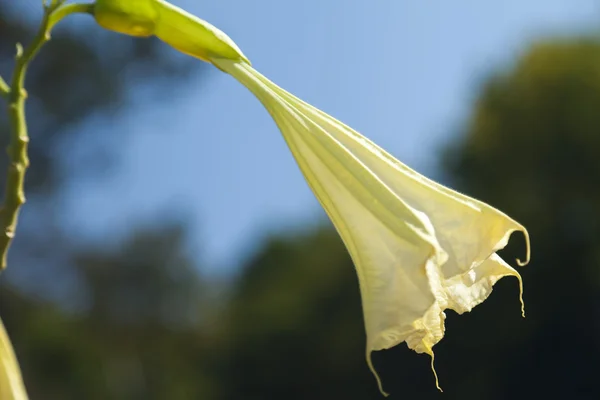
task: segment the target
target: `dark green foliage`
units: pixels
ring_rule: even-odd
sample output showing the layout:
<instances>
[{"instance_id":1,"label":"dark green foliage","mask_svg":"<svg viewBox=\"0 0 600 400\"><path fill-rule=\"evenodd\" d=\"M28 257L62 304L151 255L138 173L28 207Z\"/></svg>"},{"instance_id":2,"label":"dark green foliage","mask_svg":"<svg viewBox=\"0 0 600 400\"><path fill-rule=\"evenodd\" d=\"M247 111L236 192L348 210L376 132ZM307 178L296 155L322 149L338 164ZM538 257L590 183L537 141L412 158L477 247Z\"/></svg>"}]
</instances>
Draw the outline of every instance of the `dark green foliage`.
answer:
<instances>
[{"instance_id":1,"label":"dark green foliage","mask_svg":"<svg viewBox=\"0 0 600 400\"><path fill-rule=\"evenodd\" d=\"M505 360L499 365L503 384L496 386L498 398L515 397L516 392L520 398L567 398L590 399L600 397L600 390L594 386L595 372L600 360L600 161L600 41L582 40L550 41L536 45L520 61L514 71L491 80L485 87L476 107L463 142L448 153L448 166L459 181L462 189L502 209L527 226L531 234L534 256L531 264L522 270L525 283L525 299L528 316L524 323L505 323L504 333L512 332L517 342L503 350ZM485 304L490 316L499 311ZM513 257L516 252L508 250L506 257Z\"/></svg>"}]
</instances>

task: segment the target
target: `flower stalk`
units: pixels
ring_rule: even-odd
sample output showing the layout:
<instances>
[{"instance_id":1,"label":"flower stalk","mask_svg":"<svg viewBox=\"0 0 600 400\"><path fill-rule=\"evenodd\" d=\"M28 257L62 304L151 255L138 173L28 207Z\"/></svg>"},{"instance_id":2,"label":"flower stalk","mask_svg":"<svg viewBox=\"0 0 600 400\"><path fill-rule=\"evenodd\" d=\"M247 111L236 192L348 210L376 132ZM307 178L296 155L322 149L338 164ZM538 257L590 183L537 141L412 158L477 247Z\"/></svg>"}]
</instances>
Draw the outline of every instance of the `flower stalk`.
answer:
<instances>
[{"instance_id":1,"label":"flower stalk","mask_svg":"<svg viewBox=\"0 0 600 400\"><path fill-rule=\"evenodd\" d=\"M16 231L20 209L25 202L24 186L26 171L29 166L28 149L29 138L25 110L27 95L25 88L25 83L28 67L45 43L49 41L52 28L65 17L74 13L91 13L94 6L87 4L76 4L64 5L65 0L44 1L44 15L38 31L30 45L26 49L20 44L16 45L16 50L15 64L10 85L0 76L0 96L7 101L8 117L10 128L10 139L8 149L9 163L3 204L0 210L0 271L4 270L7 265L8 252ZM22 377L17 359L11 343L3 324L0 319L0 400L27 400L28 396Z\"/></svg>"},{"instance_id":2,"label":"flower stalk","mask_svg":"<svg viewBox=\"0 0 600 400\"><path fill-rule=\"evenodd\" d=\"M93 8L88 4L74 4L64 5L64 0L53 0L49 3L44 3L44 15L38 31L30 45L24 49L21 44L17 44L16 49L15 65L10 86L0 77L0 93L8 102L8 113L10 129L10 142L7 150L9 158L9 165L6 182L4 200L0 213L0 271L6 268L8 252L16 231L20 209L26 200L24 190L25 175L29 166L28 149L29 138L25 110L27 95L25 88L25 81L29 65L39 52L45 43L49 41L52 28L61 20L70 14L83 12L91 13Z\"/></svg>"}]
</instances>

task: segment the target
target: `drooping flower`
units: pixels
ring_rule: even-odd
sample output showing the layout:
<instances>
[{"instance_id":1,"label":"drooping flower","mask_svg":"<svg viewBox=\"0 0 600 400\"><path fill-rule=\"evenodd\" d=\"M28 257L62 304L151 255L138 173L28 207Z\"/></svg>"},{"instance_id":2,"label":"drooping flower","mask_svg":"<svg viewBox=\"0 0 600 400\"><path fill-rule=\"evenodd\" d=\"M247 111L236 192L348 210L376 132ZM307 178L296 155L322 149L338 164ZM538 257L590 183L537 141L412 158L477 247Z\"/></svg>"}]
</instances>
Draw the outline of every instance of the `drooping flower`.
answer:
<instances>
[{"instance_id":1,"label":"drooping flower","mask_svg":"<svg viewBox=\"0 0 600 400\"><path fill-rule=\"evenodd\" d=\"M367 362L377 378L370 356L372 351L387 349L405 341L412 350L433 356L433 347L444 335L444 309L450 309L463 314L488 298L496 281L505 276L513 276L518 279L522 295L522 283L519 274L495 253L506 245L512 232L521 230L528 240L527 232L523 226L491 206L456 192L424 177L400 162L356 131L277 86L246 63L224 59L212 59L214 64L237 79L257 97L275 120L309 185L332 221L348 249L358 273L367 335Z\"/></svg>"},{"instance_id":2,"label":"drooping flower","mask_svg":"<svg viewBox=\"0 0 600 400\"><path fill-rule=\"evenodd\" d=\"M523 231L527 242L527 257L523 265L529 260L529 238L524 227L495 208L443 186L417 173L354 130L282 89L255 70L230 38L212 25L162 0L97 0L96 19L104 28L135 36L156 36L180 51L208 62L237 79L257 97L268 111L281 131L306 180L338 231L353 260L359 280L367 337L366 355L368 365L376 377L382 394L383 388L371 361L372 351L387 349L403 342L418 353L428 353L433 358L433 348L444 336L444 310L450 309L463 314L488 298L494 284L505 275L518 278L522 298L522 282L518 273L495 253L505 247L512 232Z\"/></svg>"}]
</instances>

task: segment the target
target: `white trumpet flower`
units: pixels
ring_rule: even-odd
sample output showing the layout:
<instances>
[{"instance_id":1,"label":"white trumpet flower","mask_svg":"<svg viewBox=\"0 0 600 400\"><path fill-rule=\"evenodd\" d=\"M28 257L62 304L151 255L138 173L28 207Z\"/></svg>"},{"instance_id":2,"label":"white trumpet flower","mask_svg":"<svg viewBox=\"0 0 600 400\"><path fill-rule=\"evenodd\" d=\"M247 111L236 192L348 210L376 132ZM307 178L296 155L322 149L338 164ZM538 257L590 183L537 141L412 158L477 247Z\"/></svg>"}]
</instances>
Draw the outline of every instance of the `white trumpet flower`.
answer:
<instances>
[{"instance_id":1,"label":"white trumpet flower","mask_svg":"<svg viewBox=\"0 0 600 400\"><path fill-rule=\"evenodd\" d=\"M522 282L519 274L495 253L505 247L512 232L521 230L527 239L527 260L518 264L523 265L529 260L529 243L527 231L523 226L491 206L456 192L424 177L400 162L356 131L278 87L244 61L211 59L216 66L236 78L258 98L276 122L309 185L332 221L348 249L358 274L367 335L366 359L383 393L381 382L371 362L371 351L387 349L404 342L416 352L429 354L433 358L433 346L444 337L444 310L450 309L463 314L488 298L496 281L505 276L515 276L519 281L522 308Z\"/></svg>"},{"instance_id":2,"label":"white trumpet flower","mask_svg":"<svg viewBox=\"0 0 600 400\"><path fill-rule=\"evenodd\" d=\"M354 130L282 89L255 70L236 44L224 33L208 23L163 0L95 0L94 13L96 21L104 28L130 35L143 37L156 36L179 51L210 63L236 78L260 100L277 124L311 188L329 216L348 249L356 268L360 286L367 337L366 356L369 367L374 374L383 393L381 382L371 362L371 352L386 349L403 342L416 352L430 354L433 363L433 347L444 335L444 310L450 309L463 314L488 298L494 284L505 275L518 278L522 298L522 282L519 274L495 253L505 247L512 232L523 231L527 242L527 257L523 265L529 260L529 238L525 228L501 212L483 203L438 184L410 169Z\"/></svg>"}]
</instances>

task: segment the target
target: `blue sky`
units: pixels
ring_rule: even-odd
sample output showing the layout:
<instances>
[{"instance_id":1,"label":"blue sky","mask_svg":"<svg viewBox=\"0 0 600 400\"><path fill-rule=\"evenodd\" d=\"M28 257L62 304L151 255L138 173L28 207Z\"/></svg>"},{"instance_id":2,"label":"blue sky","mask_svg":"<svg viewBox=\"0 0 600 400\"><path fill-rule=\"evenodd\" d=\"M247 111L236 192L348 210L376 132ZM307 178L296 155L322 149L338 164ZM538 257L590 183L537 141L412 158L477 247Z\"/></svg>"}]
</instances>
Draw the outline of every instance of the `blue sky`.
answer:
<instances>
[{"instance_id":1,"label":"blue sky","mask_svg":"<svg viewBox=\"0 0 600 400\"><path fill-rule=\"evenodd\" d=\"M480 82L493 71L508 67L531 42L544 36L592 32L600 16L595 0L305 0L301 1L245 0L194 1L182 0L172 2L203 18L226 32L253 62L254 67L282 87L360 131L412 167L429 176L438 176L437 157L443 144L454 139L470 110ZM143 87L133 94L137 106L121 117L97 121L86 127L99 135L108 130L130 130L134 133L120 151L121 159L119 172L101 181L74 181L62 203L64 217L73 233L89 239L126 232L136 222L158 217L169 207L187 214L192 230L190 248L211 274L227 273L270 232L301 227L324 217L271 118L255 98L232 78L216 70L207 77L196 76L181 86L176 96L156 102L145 99Z\"/></svg>"}]
</instances>

